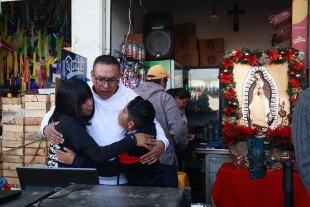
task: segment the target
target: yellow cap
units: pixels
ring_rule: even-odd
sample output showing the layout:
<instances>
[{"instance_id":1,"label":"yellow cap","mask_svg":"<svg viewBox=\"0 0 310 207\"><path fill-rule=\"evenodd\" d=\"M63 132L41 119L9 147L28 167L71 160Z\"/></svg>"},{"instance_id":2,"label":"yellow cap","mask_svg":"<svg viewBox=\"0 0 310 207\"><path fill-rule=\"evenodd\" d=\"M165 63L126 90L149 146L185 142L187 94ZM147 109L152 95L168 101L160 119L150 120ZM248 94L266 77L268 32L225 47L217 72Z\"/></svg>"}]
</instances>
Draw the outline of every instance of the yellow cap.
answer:
<instances>
[{"instance_id":1,"label":"yellow cap","mask_svg":"<svg viewBox=\"0 0 310 207\"><path fill-rule=\"evenodd\" d=\"M146 78L148 80L160 79L168 77L169 78L171 78L171 76L162 65L155 65L151 67L148 71Z\"/></svg>"}]
</instances>

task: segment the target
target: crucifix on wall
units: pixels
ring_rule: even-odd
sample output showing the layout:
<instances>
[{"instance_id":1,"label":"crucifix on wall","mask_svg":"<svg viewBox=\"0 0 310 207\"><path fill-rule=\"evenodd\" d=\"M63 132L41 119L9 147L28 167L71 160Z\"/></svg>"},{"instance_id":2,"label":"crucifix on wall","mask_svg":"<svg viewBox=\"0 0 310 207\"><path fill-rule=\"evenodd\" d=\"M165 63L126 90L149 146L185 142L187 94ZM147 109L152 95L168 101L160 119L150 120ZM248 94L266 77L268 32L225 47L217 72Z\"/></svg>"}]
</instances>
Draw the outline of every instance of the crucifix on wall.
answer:
<instances>
[{"instance_id":1,"label":"crucifix on wall","mask_svg":"<svg viewBox=\"0 0 310 207\"><path fill-rule=\"evenodd\" d=\"M239 31L239 15L244 14L245 14L245 10L239 10L239 5L240 4L236 3L234 5L234 10L228 10L227 13L229 15L233 15L234 17L234 30L235 32Z\"/></svg>"}]
</instances>

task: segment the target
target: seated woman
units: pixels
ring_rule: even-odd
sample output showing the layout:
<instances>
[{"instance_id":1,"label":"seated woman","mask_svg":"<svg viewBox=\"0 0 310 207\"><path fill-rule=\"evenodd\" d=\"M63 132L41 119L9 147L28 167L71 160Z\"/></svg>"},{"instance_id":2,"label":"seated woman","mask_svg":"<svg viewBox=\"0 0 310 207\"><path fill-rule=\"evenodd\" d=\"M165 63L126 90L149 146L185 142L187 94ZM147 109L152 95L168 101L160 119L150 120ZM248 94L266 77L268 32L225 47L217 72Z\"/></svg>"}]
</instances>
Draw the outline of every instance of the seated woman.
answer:
<instances>
[{"instance_id":1,"label":"seated woman","mask_svg":"<svg viewBox=\"0 0 310 207\"><path fill-rule=\"evenodd\" d=\"M92 124L90 121L94 114L94 105L93 96L91 90L87 84L81 80L77 79L70 79L63 82L57 92L56 97L56 107L54 112L49 121L49 123L58 121L61 123L55 127L63 136L65 140L63 144L50 144L49 154L46 166L49 167L71 167L73 166L58 162L55 153L56 150L64 150L64 148L72 149L77 154L83 156L88 157L96 163L106 161L137 146L144 147L149 150L155 145L156 140L151 138L147 138L145 134L129 134L123 139L108 146L100 147L86 131L86 125Z\"/></svg>"}]
</instances>

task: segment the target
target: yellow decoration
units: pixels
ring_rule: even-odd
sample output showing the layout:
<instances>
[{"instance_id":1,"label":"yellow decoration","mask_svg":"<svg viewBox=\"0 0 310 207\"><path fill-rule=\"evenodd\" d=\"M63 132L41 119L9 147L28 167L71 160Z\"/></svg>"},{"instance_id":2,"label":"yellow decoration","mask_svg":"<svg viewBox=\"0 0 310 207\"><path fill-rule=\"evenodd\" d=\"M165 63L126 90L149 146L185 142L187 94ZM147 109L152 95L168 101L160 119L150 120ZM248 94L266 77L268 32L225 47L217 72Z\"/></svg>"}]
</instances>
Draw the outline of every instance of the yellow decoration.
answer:
<instances>
[{"instance_id":1,"label":"yellow decoration","mask_svg":"<svg viewBox=\"0 0 310 207\"><path fill-rule=\"evenodd\" d=\"M15 52L14 50L14 77L18 77L18 63L17 58L18 60L17 54L16 50Z\"/></svg>"},{"instance_id":2,"label":"yellow decoration","mask_svg":"<svg viewBox=\"0 0 310 207\"><path fill-rule=\"evenodd\" d=\"M36 52L34 52L33 55L33 76L35 77L36 76L37 68L36 56Z\"/></svg>"},{"instance_id":3,"label":"yellow decoration","mask_svg":"<svg viewBox=\"0 0 310 207\"><path fill-rule=\"evenodd\" d=\"M7 96L8 98L12 98L12 93L8 93Z\"/></svg>"}]
</instances>

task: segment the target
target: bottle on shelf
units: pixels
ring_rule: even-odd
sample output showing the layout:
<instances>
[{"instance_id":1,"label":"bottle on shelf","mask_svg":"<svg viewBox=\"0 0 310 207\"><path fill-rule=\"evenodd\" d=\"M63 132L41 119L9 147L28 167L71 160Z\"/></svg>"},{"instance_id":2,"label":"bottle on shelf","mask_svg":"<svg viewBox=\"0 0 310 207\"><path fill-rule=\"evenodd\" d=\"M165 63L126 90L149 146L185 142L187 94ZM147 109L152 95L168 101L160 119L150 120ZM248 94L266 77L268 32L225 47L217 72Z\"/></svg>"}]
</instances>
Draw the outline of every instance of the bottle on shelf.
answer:
<instances>
[{"instance_id":1,"label":"bottle on shelf","mask_svg":"<svg viewBox=\"0 0 310 207\"><path fill-rule=\"evenodd\" d=\"M137 50L137 55L136 59L141 60L142 60L142 54L141 45L138 45Z\"/></svg>"},{"instance_id":2,"label":"bottle on shelf","mask_svg":"<svg viewBox=\"0 0 310 207\"><path fill-rule=\"evenodd\" d=\"M137 56L137 45L135 41L133 41L132 44L132 56L135 60Z\"/></svg>"},{"instance_id":3,"label":"bottle on shelf","mask_svg":"<svg viewBox=\"0 0 310 207\"><path fill-rule=\"evenodd\" d=\"M144 62L145 58L146 52L144 44L142 44L141 47L141 60L143 60Z\"/></svg>"},{"instance_id":4,"label":"bottle on shelf","mask_svg":"<svg viewBox=\"0 0 310 207\"><path fill-rule=\"evenodd\" d=\"M126 55L126 45L124 41L125 40L123 40L120 46L120 52L124 55Z\"/></svg>"},{"instance_id":5,"label":"bottle on shelf","mask_svg":"<svg viewBox=\"0 0 310 207\"><path fill-rule=\"evenodd\" d=\"M133 57L132 43L131 40L129 40L127 45L126 52L126 56L129 57Z\"/></svg>"},{"instance_id":6,"label":"bottle on shelf","mask_svg":"<svg viewBox=\"0 0 310 207\"><path fill-rule=\"evenodd\" d=\"M213 136L214 131L213 124L214 124L213 120L211 120L208 125L208 137L209 141L213 141L214 139L214 134Z\"/></svg>"},{"instance_id":7,"label":"bottle on shelf","mask_svg":"<svg viewBox=\"0 0 310 207\"><path fill-rule=\"evenodd\" d=\"M217 119L214 123L214 138L215 140L219 140L219 126L218 121Z\"/></svg>"}]
</instances>

